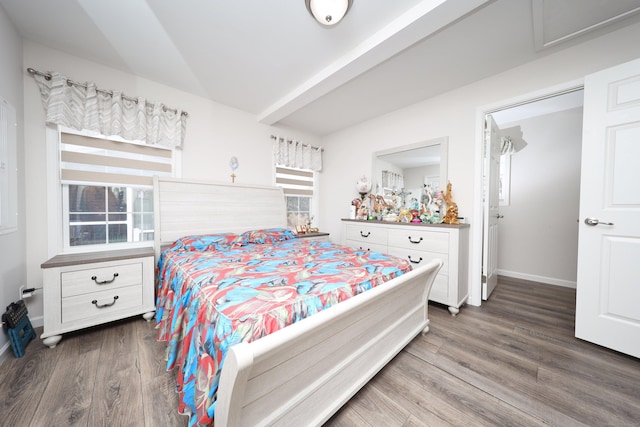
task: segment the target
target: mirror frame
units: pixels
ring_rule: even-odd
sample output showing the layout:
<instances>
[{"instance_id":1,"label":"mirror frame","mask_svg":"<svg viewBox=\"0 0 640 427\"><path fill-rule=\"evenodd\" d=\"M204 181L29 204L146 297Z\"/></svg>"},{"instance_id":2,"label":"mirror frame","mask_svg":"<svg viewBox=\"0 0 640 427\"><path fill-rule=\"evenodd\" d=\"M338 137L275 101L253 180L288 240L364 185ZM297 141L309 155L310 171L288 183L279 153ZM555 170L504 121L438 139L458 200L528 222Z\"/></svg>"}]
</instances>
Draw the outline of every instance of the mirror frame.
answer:
<instances>
[{"instance_id":1,"label":"mirror frame","mask_svg":"<svg viewBox=\"0 0 640 427\"><path fill-rule=\"evenodd\" d=\"M448 182L448 137L441 137L433 139L396 147L374 152L372 160L372 179L371 178L372 188L376 188L376 185L381 184L380 181L381 177L374 176L376 173L376 162L379 156L398 153L414 149L440 145L440 175L441 189L444 190L443 185L446 187L446 183Z\"/></svg>"}]
</instances>

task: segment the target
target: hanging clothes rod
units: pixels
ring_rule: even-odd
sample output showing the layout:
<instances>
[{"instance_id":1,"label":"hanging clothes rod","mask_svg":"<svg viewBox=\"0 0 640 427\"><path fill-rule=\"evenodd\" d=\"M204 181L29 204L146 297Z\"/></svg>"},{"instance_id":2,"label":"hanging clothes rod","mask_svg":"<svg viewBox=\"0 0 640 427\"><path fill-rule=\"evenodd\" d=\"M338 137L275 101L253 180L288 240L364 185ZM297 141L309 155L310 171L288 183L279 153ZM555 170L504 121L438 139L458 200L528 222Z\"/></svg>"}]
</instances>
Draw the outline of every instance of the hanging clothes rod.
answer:
<instances>
[{"instance_id":1,"label":"hanging clothes rod","mask_svg":"<svg viewBox=\"0 0 640 427\"><path fill-rule=\"evenodd\" d=\"M50 73L46 73L33 69L35 68L28 67L26 70L29 74L34 75L39 75L45 78L46 81L51 80L52 76ZM82 83L76 82L70 79L66 79L67 84L70 86L74 86L81 87L87 90L87 85ZM113 91L101 89L96 88L96 91L113 97ZM121 98L128 100L132 102L138 103L138 99L127 96L123 94ZM177 114L177 110L169 108L163 105L163 111L171 111ZM188 117L188 113L182 110L181 115Z\"/></svg>"}]
</instances>

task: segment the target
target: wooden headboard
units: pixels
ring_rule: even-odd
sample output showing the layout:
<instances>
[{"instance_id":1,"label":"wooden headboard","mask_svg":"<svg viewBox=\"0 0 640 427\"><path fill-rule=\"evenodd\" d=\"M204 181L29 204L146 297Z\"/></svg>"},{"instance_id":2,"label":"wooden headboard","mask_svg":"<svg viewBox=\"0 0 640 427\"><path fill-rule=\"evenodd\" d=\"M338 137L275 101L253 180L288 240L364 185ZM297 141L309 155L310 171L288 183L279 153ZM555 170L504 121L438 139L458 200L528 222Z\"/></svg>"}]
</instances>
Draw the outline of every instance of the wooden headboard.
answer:
<instances>
[{"instance_id":1,"label":"wooden headboard","mask_svg":"<svg viewBox=\"0 0 640 427\"><path fill-rule=\"evenodd\" d=\"M186 235L231 232L239 233L249 230L287 226L285 198L282 189L278 187L221 183L154 177L154 198L155 252L157 257L160 253L160 248L173 242L177 239Z\"/></svg>"}]
</instances>

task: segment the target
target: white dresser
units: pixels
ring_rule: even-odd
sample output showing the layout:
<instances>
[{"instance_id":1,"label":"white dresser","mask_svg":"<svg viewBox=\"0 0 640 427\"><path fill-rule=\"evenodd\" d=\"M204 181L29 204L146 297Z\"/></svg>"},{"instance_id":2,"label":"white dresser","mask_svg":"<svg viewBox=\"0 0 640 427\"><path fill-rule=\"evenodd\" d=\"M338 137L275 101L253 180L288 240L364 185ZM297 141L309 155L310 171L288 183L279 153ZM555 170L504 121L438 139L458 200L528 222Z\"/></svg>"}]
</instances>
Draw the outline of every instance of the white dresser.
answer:
<instances>
[{"instance_id":1,"label":"white dresser","mask_svg":"<svg viewBox=\"0 0 640 427\"><path fill-rule=\"evenodd\" d=\"M468 274L469 224L452 225L444 224L411 224L390 222L355 220L343 219L342 243L351 247L385 253L406 258L415 266L439 257L444 263L435 281L429 296L430 300L446 305L454 317L459 311L460 306L467 300L469 291Z\"/></svg>"},{"instance_id":2,"label":"white dresser","mask_svg":"<svg viewBox=\"0 0 640 427\"><path fill-rule=\"evenodd\" d=\"M62 339L60 334L144 313L145 319L150 320L155 309L154 284L154 258L153 247L122 250L75 254L59 255L52 258L41 265L43 272L44 325L41 337L44 344L52 348Z\"/></svg>"}]
</instances>

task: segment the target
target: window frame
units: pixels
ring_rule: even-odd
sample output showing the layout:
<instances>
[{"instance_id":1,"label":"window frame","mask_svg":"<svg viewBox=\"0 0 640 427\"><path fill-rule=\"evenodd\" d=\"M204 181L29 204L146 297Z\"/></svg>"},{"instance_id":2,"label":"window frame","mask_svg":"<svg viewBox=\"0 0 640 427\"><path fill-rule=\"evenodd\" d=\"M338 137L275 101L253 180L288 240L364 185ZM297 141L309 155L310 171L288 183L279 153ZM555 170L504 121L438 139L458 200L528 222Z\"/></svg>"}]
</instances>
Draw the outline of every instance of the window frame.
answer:
<instances>
[{"instance_id":1,"label":"window frame","mask_svg":"<svg viewBox=\"0 0 640 427\"><path fill-rule=\"evenodd\" d=\"M94 248L103 246L109 248L121 245L128 248L133 247L147 247L152 245L154 240L134 241L129 241L133 236L134 231L135 215L154 214L153 209L151 212L147 211L134 211L130 209L122 213L107 212L107 205L105 204L104 220L100 221L75 221L79 223L87 223L94 222L97 224L83 224L86 225L99 225L105 227L105 239L109 240L109 225L127 225L127 242L97 244L75 245L71 245L71 227L81 225L72 223L71 218L72 213L69 209L69 186L74 184L67 184L61 183L62 190L63 228L63 245L66 252L74 251L79 247L85 246ZM135 203L133 191L138 190L153 190L153 187L147 186L134 186L120 185L114 187L123 187L127 189L127 207ZM96 183L95 185L86 185L89 187L105 187L107 192L113 185ZM126 214L126 220L114 220L108 219L114 215L121 215ZM81 213L74 213L77 215L85 215ZM140 230L143 232L149 232L149 230Z\"/></svg>"},{"instance_id":2,"label":"window frame","mask_svg":"<svg viewBox=\"0 0 640 427\"><path fill-rule=\"evenodd\" d=\"M0 129L3 135L0 135L0 235L9 234L18 231L18 200L17 196L18 190L17 163L17 119L15 107L4 98L0 97L0 107L2 115L4 118L0 126L4 126L6 120L6 128Z\"/></svg>"},{"instance_id":3,"label":"window frame","mask_svg":"<svg viewBox=\"0 0 640 427\"><path fill-rule=\"evenodd\" d=\"M296 168L278 164L273 165L272 175L273 179L271 183L275 186L281 187L276 182L276 178L277 168L284 168L309 172L312 174L313 188L313 194L310 198L311 207L310 208L310 219L311 227L317 227L319 216L318 214L319 210L319 185L318 172L308 169ZM288 222L289 212L286 198L288 194L283 194L284 198L283 202L285 203L287 227L288 227Z\"/></svg>"},{"instance_id":4,"label":"window frame","mask_svg":"<svg viewBox=\"0 0 640 427\"><path fill-rule=\"evenodd\" d=\"M122 142L132 142L116 136L106 136L90 131L81 131L53 124L46 124L47 161L47 206L49 211L48 218L48 253L50 257L62 253L80 253L104 251L143 247L153 247L154 240L135 242L125 242L70 246L69 241L69 211L64 202L66 200L63 193L65 189L60 176L60 153L61 133L67 133ZM173 177L181 177L181 150L172 149L172 163ZM114 185L97 183L95 185L109 187ZM121 185L125 187L147 187L132 185Z\"/></svg>"}]
</instances>

